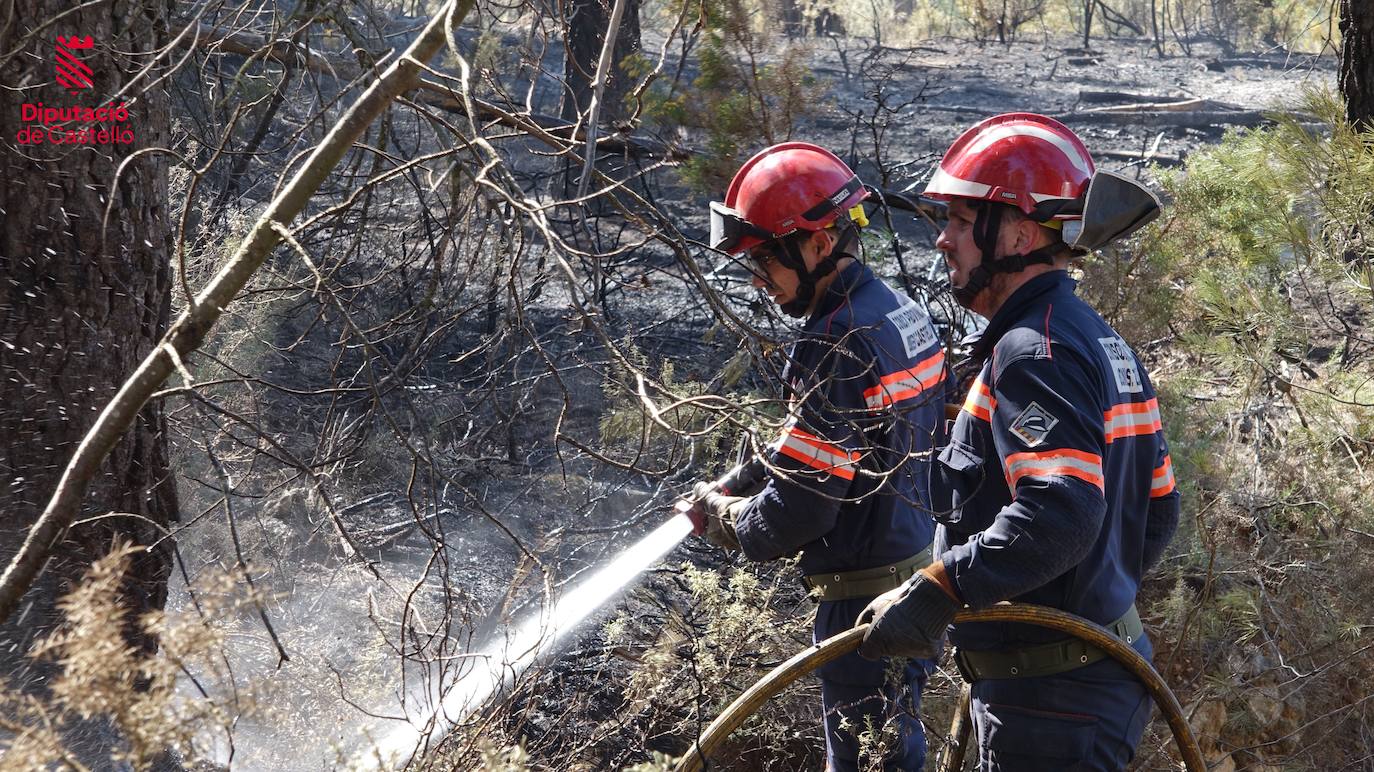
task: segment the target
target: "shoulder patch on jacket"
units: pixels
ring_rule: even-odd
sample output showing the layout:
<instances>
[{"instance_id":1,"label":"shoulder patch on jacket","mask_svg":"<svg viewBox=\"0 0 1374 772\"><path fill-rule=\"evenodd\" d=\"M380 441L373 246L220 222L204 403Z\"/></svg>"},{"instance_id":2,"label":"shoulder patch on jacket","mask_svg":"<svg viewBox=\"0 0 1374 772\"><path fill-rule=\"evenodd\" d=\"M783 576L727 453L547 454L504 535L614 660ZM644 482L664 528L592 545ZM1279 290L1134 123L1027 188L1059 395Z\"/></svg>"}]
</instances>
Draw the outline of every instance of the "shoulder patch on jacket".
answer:
<instances>
[{"instance_id":1,"label":"shoulder patch on jacket","mask_svg":"<svg viewBox=\"0 0 1374 772\"><path fill-rule=\"evenodd\" d=\"M1123 394L1142 393L1145 387L1134 356L1128 345L1119 337L1104 337L1097 339L1106 355L1118 392Z\"/></svg>"},{"instance_id":2,"label":"shoulder patch on jacket","mask_svg":"<svg viewBox=\"0 0 1374 772\"><path fill-rule=\"evenodd\" d=\"M887 319L895 326L902 340L907 358L911 358L924 351L936 342L936 336L928 314L917 302L903 296L896 296L895 291L893 296L898 297L900 305L894 310L886 314Z\"/></svg>"},{"instance_id":3,"label":"shoulder patch on jacket","mask_svg":"<svg viewBox=\"0 0 1374 772\"><path fill-rule=\"evenodd\" d=\"M1031 402L1013 421L1008 430L1017 437L1028 447L1034 447L1044 442L1050 431L1060 420L1035 402Z\"/></svg>"}]
</instances>

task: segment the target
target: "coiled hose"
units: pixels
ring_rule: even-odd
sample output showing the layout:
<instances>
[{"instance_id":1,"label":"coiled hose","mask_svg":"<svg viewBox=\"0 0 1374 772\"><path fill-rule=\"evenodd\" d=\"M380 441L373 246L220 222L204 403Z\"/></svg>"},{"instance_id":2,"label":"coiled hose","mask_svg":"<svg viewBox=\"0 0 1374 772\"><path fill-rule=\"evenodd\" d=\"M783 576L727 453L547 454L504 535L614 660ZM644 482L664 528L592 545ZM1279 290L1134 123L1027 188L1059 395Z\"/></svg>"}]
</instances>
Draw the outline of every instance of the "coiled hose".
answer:
<instances>
[{"instance_id":1,"label":"coiled hose","mask_svg":"<svg viewBox=\"0 0 1374 772\"><path fill-rule=\"evenodd\" d=\"M1136 651L1100 625L1060 610L1029 604L1000 604L984 610L959 612L955 623L989 622L1034 624L1072 635L1099 648L1122 664L1143 682L1167 721L1188 772L1205 772L1207 768L1196 740L1176 698L1152 665ZM800 652L780 665L744 692L711 723L676 768L677 772L701 772L728 736L767 701L796 680L821 666L857 649L869 626L864 623ZM966 688L957 708L951 730L951 747L942 764L942 772L957 772L962 768L969 734L968 706L969 696Z\"/></svg>"}]
</instances>

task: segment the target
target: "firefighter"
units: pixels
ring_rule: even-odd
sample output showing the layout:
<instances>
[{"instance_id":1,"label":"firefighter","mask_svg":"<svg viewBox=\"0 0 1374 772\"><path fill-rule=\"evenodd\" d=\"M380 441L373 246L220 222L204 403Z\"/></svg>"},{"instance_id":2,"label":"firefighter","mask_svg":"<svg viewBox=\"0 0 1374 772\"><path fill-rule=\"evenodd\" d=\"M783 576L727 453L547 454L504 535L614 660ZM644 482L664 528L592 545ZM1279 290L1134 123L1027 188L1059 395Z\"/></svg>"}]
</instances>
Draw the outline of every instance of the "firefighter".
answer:
<instances>
[{"instance_id":1,"label":"firefighter","mask_svg":"<svg viewBox=\"0 0 1374 772\"><path fill-rule=\"evenodd\" d=\"M1158 201L1126 178L1096 171L1083 142L1064 125L1043 116L1017 112L988 119L964 133L946 153L925 194L948 202L949 221L939 238L956 302L990 320L972 355L982 367L932 468L932 499L938 524L934 560L904 586L879 598L864 613L873 622L859 651L868 656L933 656L959 607L980 609L1006 599L1063 609L1104 625L1148 659L1152 650L1134 605L1141 577L1159 560L1176 526L1180 506L1154 391L1142 362L1120 336L1078 296L1066 268L1071 257L1127 234L1158 214ZM1125 668L1096 648L1036 626L982 623L954 625L955 663L972 686L972 712L982 770L1120 770L1130 763L1149 717L1151 704L1144 688Z\"/></svg>"},{"instance_id":2,"label":"firefighter","mask_svg":"<svg viewBox=\"0 0 1374 772\"><path fill-rule=\"evenodd\" d=\"M708 539L758 562L800 553L799 566L817 604L813 630L816 642L843 631L874 597L899 585L929 561L934 525L928 510L928 473L937 431L943 428L944 354L924 307L891 288L856 258L858 228L866 222L861 204L869 195L859 178L833 153L809 143L789 142L762 150L736 173L723 203L711 203L712 247L743 258L759 287L789 316L802 320L799 339L789 348L783 378L791 411L779 442L770 452L763 490L747 497L733 496L702 482L695 488ZM929 656L892 667L852 654L820 668L828 770L857 770L861 732L887 730L886 769L917 770L924 764L925 740L917 714L920 692L934 664Z\"/></svg>"}]
</instances>

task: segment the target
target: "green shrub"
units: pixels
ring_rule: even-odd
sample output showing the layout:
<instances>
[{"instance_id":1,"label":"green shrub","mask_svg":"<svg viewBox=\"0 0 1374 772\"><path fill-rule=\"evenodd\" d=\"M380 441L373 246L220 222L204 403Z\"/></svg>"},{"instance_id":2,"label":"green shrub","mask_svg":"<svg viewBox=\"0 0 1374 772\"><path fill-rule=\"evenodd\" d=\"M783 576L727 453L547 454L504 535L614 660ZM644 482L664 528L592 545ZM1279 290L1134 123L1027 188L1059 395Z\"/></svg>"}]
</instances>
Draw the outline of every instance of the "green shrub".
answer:
<instances>
[{"instance_id":1,"label":"green shrub","mask_svg":"<svg viewBox=\"0 0 1374 772\"><path fill-rule=\"evenodd\" d=\"M773 31L777 26L764 17L764 10L746 0L708 0L702 6L701 16L704 26L697 56L699 70L689 89L677 90L672 82L658 81L645 93L644 119L667 128L685 130L700 150L682 166L683 180L696 189L715 193L722 189L744 160L758 149L790 139L798 119L814 105L824 103L824 84L812 74L807 64L808 49L804 44L778 42ZM647 64L641 63L631 71L644 71Z\"/></svg>"},{"instance_id":2,"label":"green shrub","mask_svg":"<svg viewBox=\"0 0 1374 772\"><path fill-rule=\"evenodd\" d=\"M1330 93L1312 93L1303 108L1321 122L1283 116L1273 128L1228 134L1221 144L1191 157L1185 169L1158 173L1169 204L1162 218L1113 256L1087 263L1083 290L1151 362L1185 514L1166 563L1147 589L1147 615L1162 620L1153 631L1184 702L1216 701L1228 716L1214 738L1220 748L1248 748L1232 761L1294 769L1339 769L1365 754L1353 736L1367 691L1332 671L1369 672L1374 661L1352 636L1368 613L1363 593L1374 568L1357 547L1372 539L1370 502L1374 493L1374 337L1368 333L1371 252L1366 242L1374 224L1374 134L1359 134L1342 121L1340 106Z\"/></svg>"}]
</instances>

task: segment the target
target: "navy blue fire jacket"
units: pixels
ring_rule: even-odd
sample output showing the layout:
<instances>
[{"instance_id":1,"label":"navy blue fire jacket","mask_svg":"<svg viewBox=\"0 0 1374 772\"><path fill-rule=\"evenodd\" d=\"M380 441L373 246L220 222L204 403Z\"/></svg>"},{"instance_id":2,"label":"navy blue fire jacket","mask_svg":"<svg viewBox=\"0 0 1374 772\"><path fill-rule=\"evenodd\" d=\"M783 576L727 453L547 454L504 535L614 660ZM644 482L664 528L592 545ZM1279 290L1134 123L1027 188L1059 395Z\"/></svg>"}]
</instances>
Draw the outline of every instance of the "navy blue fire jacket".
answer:
<instances>
[{"instance_id":1,"label":"navy blue fire jacket","mask_svg":"<svg viewBox=\"0 0 1374 772\"><path fill-rule=\"evenodd\" d=\"M910 558L932 542L934 525L929 513L929 467L938 432L942 430L946 375L944 353L923 307L887 286L857 260L840 270L804 325L801 337L790 347L783 375L791 408L789 420L771 457L769 481L737 519L737 534L745 556L758 562L801 552L800 566L804 575L878 567Z\"/></svg>"},{"instance_id":2,"label":"navy blue fire jacket","mask_svg":"<svg viewBox=\"0 0 1374 772\"><path fill-rule=\"evenodd\" d=\"M932 496L938 527L935 548L960 596L974 610L1007 599L1055 607L1104 624L1118 619L1134 602L1142 575L1159 560L1179 520L1179 500L1155 395L1144 367L1132 350L1100 316L1074 294L1075 282L1062 270L1035 277L1020 288L998 309L972 355L983 364L932 470ZM967 624L954 627L953 643L970 650L1006 649L1062 638L1062 634L1021 624Z\"/></svg>"}]
</instances>

